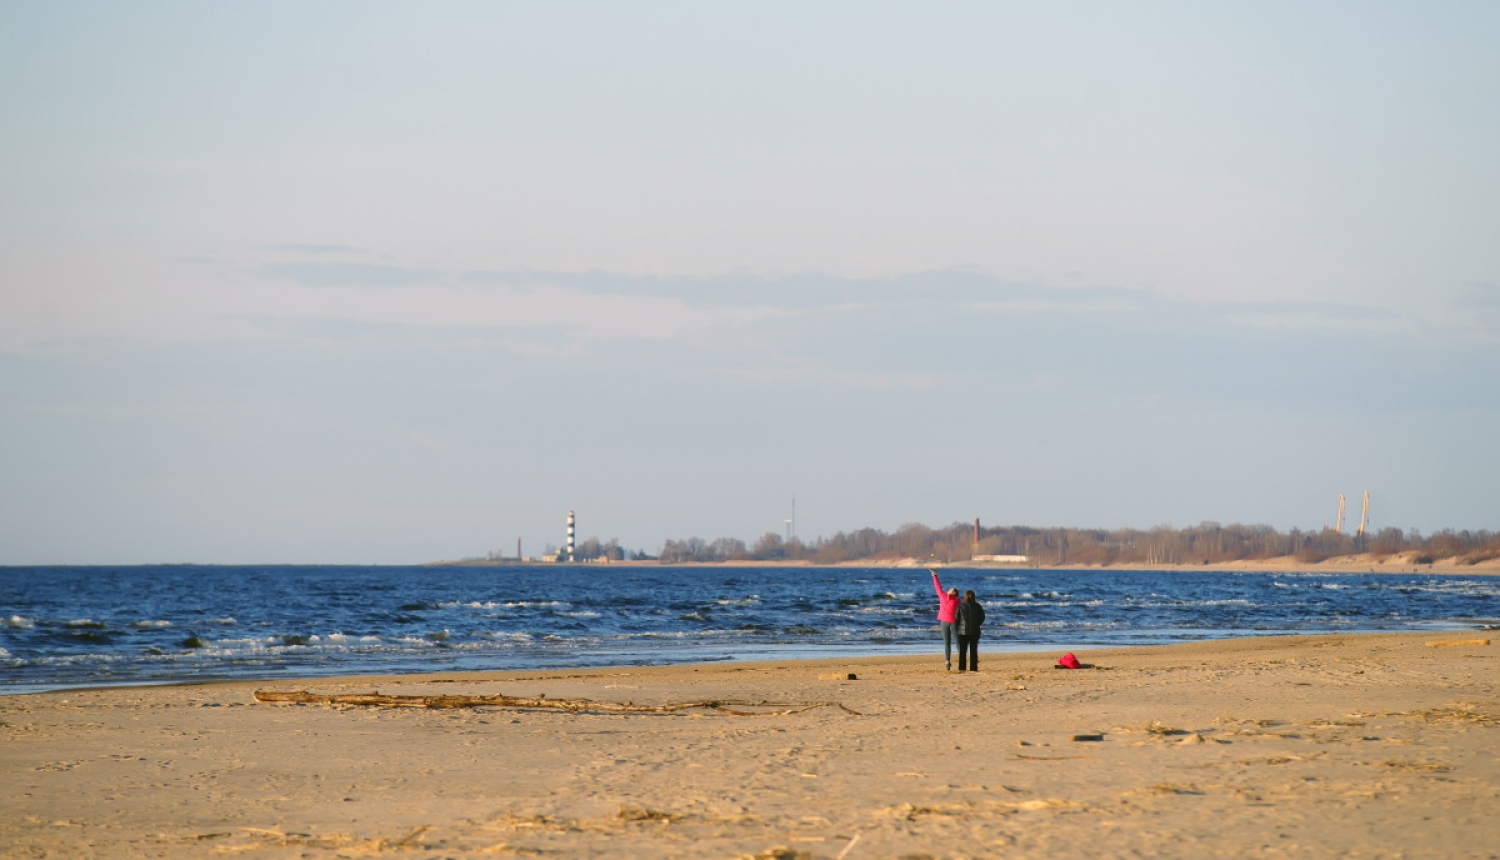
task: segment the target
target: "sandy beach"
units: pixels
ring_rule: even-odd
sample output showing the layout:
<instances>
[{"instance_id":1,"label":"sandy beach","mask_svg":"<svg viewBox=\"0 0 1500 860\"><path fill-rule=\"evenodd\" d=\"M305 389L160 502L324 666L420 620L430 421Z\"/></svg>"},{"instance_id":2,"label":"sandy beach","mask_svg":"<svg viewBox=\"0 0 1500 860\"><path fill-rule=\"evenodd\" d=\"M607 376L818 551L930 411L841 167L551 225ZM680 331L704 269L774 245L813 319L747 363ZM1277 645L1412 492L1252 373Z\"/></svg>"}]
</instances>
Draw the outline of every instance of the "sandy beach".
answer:
<instances>
[{"instance_id":1,"label":"sandy beach","mask_svg":"<svg viewBox=\"0 0 1500 860\"><path fill-rule=\"evenodd\" d=\"M1500 854L1500 650L1479 633L1280 637L1076 653L1092 669L1053 669L1058 654L983 654L980 673L945 673L938 656L209 684L0 696L0 857L708 857L712 858L1209 857L1494 858ZM507 696L654 706L708 702L772 702L642 713L521 706L441 708L259 702L255 690L435 696Z\"/></svg>"}]
</instances>

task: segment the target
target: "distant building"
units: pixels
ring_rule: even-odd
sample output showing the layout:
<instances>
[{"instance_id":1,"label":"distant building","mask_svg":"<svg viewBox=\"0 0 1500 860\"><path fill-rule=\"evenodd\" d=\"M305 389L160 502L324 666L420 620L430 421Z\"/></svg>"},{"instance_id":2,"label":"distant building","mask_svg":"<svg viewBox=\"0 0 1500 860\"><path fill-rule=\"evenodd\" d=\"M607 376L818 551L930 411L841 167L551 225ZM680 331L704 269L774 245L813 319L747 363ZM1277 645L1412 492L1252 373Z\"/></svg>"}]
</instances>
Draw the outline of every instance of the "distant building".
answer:
<instances>
[{"instance_id":1,"label":"distant building","mask_svg":"<svg viewBox=\"0 0 1500 860\"><path fill-rule=\"evenodd\" d=\"M1025 555L974 555L971 561L978 562L1015 564L1026 563L1029 561L1029 557Z\"/></svg>"}]
</instances>

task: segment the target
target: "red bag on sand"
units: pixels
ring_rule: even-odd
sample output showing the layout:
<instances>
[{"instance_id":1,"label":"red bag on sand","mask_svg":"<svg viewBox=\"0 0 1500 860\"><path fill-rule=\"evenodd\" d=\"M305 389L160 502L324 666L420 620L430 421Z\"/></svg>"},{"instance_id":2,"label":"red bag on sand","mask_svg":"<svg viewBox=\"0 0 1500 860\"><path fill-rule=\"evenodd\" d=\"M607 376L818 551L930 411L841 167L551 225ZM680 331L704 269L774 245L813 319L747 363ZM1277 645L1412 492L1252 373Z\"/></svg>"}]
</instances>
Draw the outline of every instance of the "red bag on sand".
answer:
<instances>
[{"instance_id":1,"label":"red bag on sand","mask_svg":"<svg viewBox=\"0 0 1500 860\"><path fill-rule=\"evenodd\" d=\"M1077 669L1081 668L1081 664L1072 652L1068 652L1058 660L1057 665L1062 668L1073 669Z\"/></svg>"}]
</instances>

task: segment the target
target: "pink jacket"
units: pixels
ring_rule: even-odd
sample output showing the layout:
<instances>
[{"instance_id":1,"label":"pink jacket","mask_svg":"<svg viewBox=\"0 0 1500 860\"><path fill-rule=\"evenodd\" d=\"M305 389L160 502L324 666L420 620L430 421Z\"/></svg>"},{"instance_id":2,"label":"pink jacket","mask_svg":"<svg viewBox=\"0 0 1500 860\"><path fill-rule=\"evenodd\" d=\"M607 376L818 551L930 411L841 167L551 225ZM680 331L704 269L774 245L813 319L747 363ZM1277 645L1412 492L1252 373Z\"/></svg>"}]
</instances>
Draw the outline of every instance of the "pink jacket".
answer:
<instances>
[{"instance_id":1,"label":"pink jacket","mask_svg":"<svg viewBox=\"0 0 1500 860\"><path fill-rule=\"evenodd\" d=\"M962 598L956 596L949 596L944 590L937 574L933 571L933 585L939 599L940 604L937 616L940 622L956 622L956 613Z\"/></svg>"}]
</instances>

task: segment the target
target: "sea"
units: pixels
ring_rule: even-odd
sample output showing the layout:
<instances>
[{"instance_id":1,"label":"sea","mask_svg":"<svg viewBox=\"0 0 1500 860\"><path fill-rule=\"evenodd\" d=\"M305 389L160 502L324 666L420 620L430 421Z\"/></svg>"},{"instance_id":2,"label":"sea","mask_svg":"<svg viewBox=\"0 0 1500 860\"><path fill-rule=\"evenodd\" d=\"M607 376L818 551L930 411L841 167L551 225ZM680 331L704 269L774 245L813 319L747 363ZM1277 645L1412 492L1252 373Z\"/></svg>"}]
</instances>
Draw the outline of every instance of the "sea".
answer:
<instances>
[{"instance_id":1,"label":"sea","mask_svg":"<svg viewBox=\"0 0 1500 860\"><path fill-rule=\"evenodd\" d=\"M194 682L221 679L295 679L358 674L619 666L914 654L940 655L935 595L926 570L905 568L554 566L164 566L122 567L0 567L0 694L85 687ZM1420 574L1280 573L961 568L940 569L944 584L974 590L988 613L980 651L1058 651L1264 635L1387 631L1458 631L1500 628L1500 577Z\"/></svg>"}]
</instances>

